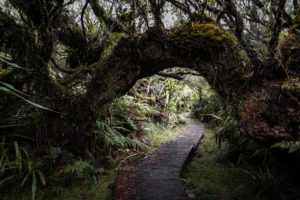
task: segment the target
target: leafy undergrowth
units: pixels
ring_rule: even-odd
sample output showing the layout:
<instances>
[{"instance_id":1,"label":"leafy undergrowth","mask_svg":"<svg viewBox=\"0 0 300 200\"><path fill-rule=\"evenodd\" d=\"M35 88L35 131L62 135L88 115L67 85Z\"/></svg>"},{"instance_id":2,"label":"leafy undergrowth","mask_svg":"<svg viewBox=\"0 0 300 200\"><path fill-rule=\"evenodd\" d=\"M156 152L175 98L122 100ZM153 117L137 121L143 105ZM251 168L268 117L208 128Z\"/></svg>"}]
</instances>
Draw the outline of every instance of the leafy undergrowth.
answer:
<instances>
[{"instance_id":1,"label":"leafy undergrowth","mask_svg":"<svg viewBox=\"0 0 300 200\"><path fill-rule=\"evenodd\" d=\"M207 200L271 200L275 199L278 200L299 199L299 191L286 181L283 175L273 170L267 166L260 166L256 167L245 163L239 165L226 159L226 155L228 152L228 145L223 144L220 148L216 142L214 130L206 129L204 137L195 154L195 155L186 166L182 174L181 179L182 184L186 191L192 199Z\"/></svg>"},{"instance_id":2,"label":"leafy undergrowth","mask_svg":"<svg viewBox=\"0 0 300 200\"><path fill-rule=\"evenodd\" d=\"M66 200L73 200L78 199L85 200L106 200L113 199L113 186L114 180L117 174L115 170L110 170L106 175L102 175L99 179L97 184L95 184L92 188L84 183L80 182L79 181L76 185L75 183L71 188L62 191L60 197L57 199Z\"/></svg>"},{"instance_id":3,"label":"leafy undergrowth","mask_svg":"<svg viewBox=\"0 0 300 200\"><path fill-rule=\"evenodd\" d=\"M43 188L41 188L38 190L36 199L51 200L73 200L77 199L84 200L108 200L112 199L112 193L113 183L116 176L116 170L110 170L100 176L95 183L91 183L83 179L73 180L66 185L61 182L59 183L52 183ZM2 196L2 200L16 200L31 199L32 197L30 190L26 190L24 187L23 191L15 192Z\"/></svg>"},{"instance_id":4,"label":"leafy undergrowth","mask_svg":"<svg viewBox=\"0 0 300 200\"><path fill-rule=\"evenodd\" d=\"M174 139L186 128L185 123L184 121L180 121L181 123L175 126L167 125L168 126L158 123L148 123L143 129L143 133L137 139L143 144L147 145L147 149L129 149L131 148L124 149L120 149L118 153L117 161L119 169L123 167L134 166L138 165L140 163L149 156L149 155L163 144Z\"/></svg>"},{"instance_id":5,"label":"leafy undergrowth","mask_svg":"<svg viewBox=\"0 0 300 200\"><path fill-rule=\"evenodd\" d=\"M106 117L100 117L96 119L93 129L88 135L88 140L82 140L80 146L75 147L68 137L62 137L57 140L45 139L48 143L41 142L37 146L35 136L30 137L19 135L15 135L8 129L0 138L0 199L8 200L12 199L21 200L50 200L95 199L104 200L112 198L114 180L119 169L137 165L162 144L173 139L182 131L185 123L178 117L179 113L190 109L193 98L198 94L185 83L157 76L138 81L137 85L130 90L128 94L115 100L112 104L107 106L103 112L107 113ZM0 128L12 125L5 122L18 121L18 115L9 116ZM25 117L24 123L30 120ZM17 128L18 124L11 124Z\"/></svg>"},{"instance_id":6,"label":"leafy undergrowth","mask_svg":"<svg viewBox=\"0 0 300 200\"><path fill-rule=\"evenodd\" d=\"M153 148L155 149L157 148L166 142L171 140L175 139L178 134L183 131L184 127L183 125L185 122L183 121L181 126L169 127L159 124L148 124L145 128L145 134L142 138L148 140Z\"/></svg>"},{"instance_id":7,"label":"leafy undergrowth","mask_svg":"<svg viewBox=\"0 0 300 200\"><path fill-rule=\"evenodd\" d=\"M124 153L119 152L119 156L114 159L110 158L112 162L111 167L107 169L101 168L95 168L91 162L82 160L78 160L64 166L59 169L51 176L46 176L47 184L43 186L37 182L36 199L51 200L78 200L76 199L85 200L108 200L113 199L113 193L114 181L117 174L117 169L126 166L134 166L138 164L162 144L173 139L184 129L184 125L173 127L175 126L168 126L157 123L150 123L145 126L143 134L139 140L150 147L145 151L136 150L128 148L122 149ZM1 200L23 200L32 199L32 193L31 188L27 187L17 187L10 193L2 195L0 193Z\"/></svg>"}]
</instances>

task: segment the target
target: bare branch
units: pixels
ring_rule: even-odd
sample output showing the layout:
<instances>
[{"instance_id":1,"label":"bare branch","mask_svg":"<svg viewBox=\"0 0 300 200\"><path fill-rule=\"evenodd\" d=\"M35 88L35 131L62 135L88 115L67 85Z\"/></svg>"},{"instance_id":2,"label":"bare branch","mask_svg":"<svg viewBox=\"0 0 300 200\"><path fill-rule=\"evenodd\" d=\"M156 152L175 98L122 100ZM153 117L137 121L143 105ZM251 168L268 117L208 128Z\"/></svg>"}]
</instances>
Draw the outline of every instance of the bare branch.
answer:
<instances>
[{"instance_id":1,"label":"bare branch","mask_svg":"<svg viewBox=\"0 0 300 200\"><path fill-rule=\"evenodd\" d=\"M89 1L90 0L86 0L86 1L82 9L81 16L81 23L83 35L86 40L86 31L84 23L84 15L88 5Z\"/></svg>"}]
</instances>

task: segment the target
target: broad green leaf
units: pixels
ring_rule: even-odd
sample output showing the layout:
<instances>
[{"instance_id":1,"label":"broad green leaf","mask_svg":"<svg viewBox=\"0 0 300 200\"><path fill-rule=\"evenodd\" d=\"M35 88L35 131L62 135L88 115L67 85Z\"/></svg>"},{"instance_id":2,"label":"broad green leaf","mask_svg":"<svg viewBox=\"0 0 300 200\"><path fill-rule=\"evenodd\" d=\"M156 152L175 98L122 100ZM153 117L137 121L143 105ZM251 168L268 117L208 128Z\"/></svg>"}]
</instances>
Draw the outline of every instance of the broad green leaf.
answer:
<instances>
[{"instance_id":1,"label":"broad green leaf","mask_svg":"<svg viewBox=\"0 0 300 200\"><path fill-rule=\"evenodd\" d=\"M0 186L11 180L15 179L19 177L19 175L11 175L13 176L9 176L1 180L0 181Z\"/></svg>"},{"instance_id":2,"label":"broad green leaf","mask_svg":"<svg viewBox=\"0 0 300 200\"><path fill-rule=\"evenodd\" d=\"M57 112L49 108L43 106L39 104L33 102L24 98L23 99L23 100L32 105L35 107L42 109L47 110L54 112Z\"/></svg>"},{"instance_id":3,"label":"broad green leaf","mask_svg":"<svg viewBox=\"0 0 300 200\"><path fill-rule=\"evenodd\" d=\"M2 174L4 169L6 165L5 159L6 161L7 158L7 153L8 149L9 148L5 149L2 153L0 160L0 171Z\"/></svg>"},{"instance_id":4,"label":"broad green leaf","mask_svg":"<svg viewBox=\"0 0 300 200\"><path fill-rule=\"evenodd\" d=\"M28 137L23 135L13 134L12 137L16 137L17 138L27 139L32 141L34 141L34 139L30 137ZM20 124L20 125L18 125L18 126L21 126L25 124ZM17 125L16 125L17 126Z\"/></svg>"},{"instance_id":5,"label":"broad green leaf","mask_svg":"<svg viewBox=\"0 0 300 200\"><path fill-rule=\"evenodd\" d=\"M274 144L270 147L272 148L276 148L287 149L290 148L284 143L282 142L278 142Z\"/></svg>"},{"instance_id":6,"label":"broad green leaf","mask_svg":"<svg viewBox=\"0 0 300 200\"><path fill-rule=\"evenodd\" d=\"M10 93L12 91L8 89L8 88L0 86L0 91L7 92L5 93Z\"/></svg>"},{"instance_id":7,"label":"broad green leaf","mask_svg":"<svg viewBox=\"0 0 300 200\"><path fill-rule=\"evenodd\" d=\"M27 159L29 156L28 151L23 147L19 147L20 151L24 151L23 152L25 155Z\"/></svg>"},{"instance_id":8,"label":"broad green leaf","mask_svg":"<svg viewBox=\"0 0 300 200\"><path fill-rule=\"evenodd\" d=\"M11 125L4 125L0 126L0 129L3 128L15 127L20 126L24 126L24 124L13 124Z\"/></svg>"},{"instance_id":9,"label":"broad green leaf","mask_svg":"<svg viewBox=\"0 0 300 200\"><path fill-rule=\"evenodd\" d=\"M35 200L36 192L36 176L35 171L33 171L32 176L32 200Z\"/></svg>"},{"instance_id":10,"label":"broad green leaf","mask_svg":"<svg viewBox=\"0 0 300 200\"><path fill-rule=\"evenodd\" d=\"M1 87L0 85L0 91L2 91L9 94L17 97L22 99L24 101L34 106L35 107L42 109L47 110L58 113L58 112L51 109L43 106L39 104L33 102L23 97L11 90L5 87Z\"/></svg>"},{"instance_id":11,"label":"broad green leaf","mask_svg":"<svg viewBox=\"0 0 300 200\"><path fill-rule=\"evenodd\" d=\"M42 183L44 186L46 184L46 180L44 175L43 174L40 170L36 170L36 172L37 172Z\"/></svg>"},{"instance_id":12,"label":"broad green leaf","mask_svg":"<svg viewBox=\"0 0 300 200\"><path fill-rule=\"evenodd\" d=\"M28 162L28 171L31 172L32 170L32 161L30 159Z\"/></svg>"},{"instance_id":13,"label":"broad green leaf","mask_svg":"<svg viewBox=\"0 0 300 200\"><path fill-rule=\"evenodd\" d=\"M29 95L25 94L22 92L18 90L13 86L10 84L0 81L0 84L4 85L4 86L13 91L19 93L23 95L27 96Z\"/></svg>"},{"instance_id":14,"label":"broad green leaf","mask_svg":"<svg viewBox=\"0 0 300 200\"><path fill-rule=\"evenodd\" d=\"M15 150L16 156L17 159L21 159L21 154L19 149L18 142L16 141L14 141Z\"/></svg>"},{"instance_id":15,"label":"broad green leaf","mask_svg":"<svg viewBox=\"0 0 300 200\"><path fill-rule=\"evenodd\" d=\"M27 69L25 68L24 68L14 63L10 62L7 61L1 58L0 57L0 61L4 62L11 66L12 67L20 69Z\"/></svg>"},{"instance_id":16,"label":"broad green leaf","mask_svg":"<svg viewBox=\"0 0 300 200\"><path fill-rule=\"evenodd\" d=\"M20 175L22 172L22 156L20 151L19 146L17 141L14 141L15 150L16 156L16 163L18 167Z\"/></svg>"},{"instance_id":17,"label":"broad green leaf","mask_svg":"<svg viewBox=\"0 0 300 200\"><path fill-rule=\"evenodd\" d=\"M21 183L21 187L23 187L28 178L30 174L31 173L27 173L25 177L23 179Z\"/></svg>"}]
</instances>

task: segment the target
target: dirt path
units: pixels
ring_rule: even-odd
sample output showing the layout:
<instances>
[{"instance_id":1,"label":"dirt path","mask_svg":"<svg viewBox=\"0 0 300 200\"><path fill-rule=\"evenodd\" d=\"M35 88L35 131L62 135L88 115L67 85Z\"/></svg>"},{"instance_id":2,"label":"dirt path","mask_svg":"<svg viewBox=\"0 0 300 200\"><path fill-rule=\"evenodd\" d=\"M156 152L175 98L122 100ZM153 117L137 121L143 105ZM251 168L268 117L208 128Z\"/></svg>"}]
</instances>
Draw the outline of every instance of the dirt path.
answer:
<instances>
[{"instance_id":1,"label":"dirt path","mask_svg":"<svg viewBox=\"0 0 300 200\"><path fill-rule=\"evenodd\" d=\"M123 169L118 175L116 181L115 196L115 200L179 200L188 199L188 197L180 186L179 179L180 172L192 149L196 147L203 134L203 125L200 123L190 119L186 118L185 119L188 123L187 130L172 141L165 143L150 156L135 168Z\"/></svg>"}]
</instances>

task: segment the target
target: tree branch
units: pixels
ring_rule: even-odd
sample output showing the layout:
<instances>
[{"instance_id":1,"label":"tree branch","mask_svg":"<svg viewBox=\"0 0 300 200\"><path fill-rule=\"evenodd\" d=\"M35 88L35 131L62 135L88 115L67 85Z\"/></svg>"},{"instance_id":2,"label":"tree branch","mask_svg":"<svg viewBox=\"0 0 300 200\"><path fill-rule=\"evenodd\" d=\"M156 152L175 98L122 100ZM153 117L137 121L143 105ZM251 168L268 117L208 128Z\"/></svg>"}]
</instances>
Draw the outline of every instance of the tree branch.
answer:
<instances>
[{"instance_id":1,"label":"tree branch","mask_svg":"<svg viewBox=\"0 0 300 200\"><path fill-rule=\"evenodd\" d=\"M188 71L185 71L181 72L160 72L156 74L167 78L171 78L179 80L184 80L186 77L186 75L201 76L201 74L196 72Z\"/></svg>"},{"instance_id":2,"label":"tree branch","mask_svg":"<svg viewBox=\"0 0 300 200\"><path fill-rule=\"evenodd\" d=\"M112 32L126 32L126 28L119 22L115 20L106 14L105 10L99 5L98 0L90 0L90 2L89 2L95 15L100 19L104 21L106 25L110 27L115 27L112 30Z\"/></svg>"},{"instance_id":3,"label":"tree branch","mask_svg":"<svg viewBox=\"0 0 300 200\"><path fill-rule=\"evenodd\" d=\"M89 1L90 0L86 0L86 1L82 9L81 16L81 20L82 32L85 39L86 39L86 31L84 23L84 15L88 5Z\"/></svg>"},{"instance_id":4,"label":"tree branch","mask_svg":"<svg viewBox=\"0 0 300 200\"><path fill-rule=\"evenodd\" d=\"M282 29L282 20L281 20L284 13L285 6L286 2L286 0L280 0L278 4L277 10L276 11L275 23L272 29L272 35L270 40L269 45L270 50L275 50L275 54L277 51L278 42L279 38L279 35Z\"/></svg>"},{"instance_id":5,"label":"tree branch","mask_svg":"<svg viewBox=\"0 0 300 200\"><path fill-rule=\"evenodd\" d=\"M235 5L232 0L225 0L225 4L227 12L225 12L229 15L233 16L235 19L235 35L239 41L246 52L247 52L248 56L252 62L253 66L254 66L257 68L262 65L262 61L259 59L259 55L258 54L249 44L245 39L243 33L244 28L244 24L243 19L241 15L238 11Z\"/></svg>"},{"instance_id":6,"label":"tree branch","mask_svg":"<svg viewBox=\"0 0 300 200\"><path fill-rule=\"evenodd\" d=\"M160 29L164 27L161 17L161 10L164 5L165 1L166 0L149 0L151 6L151 10L154 16L155 26L160 28Z\"/></svg>"}]
</instances>

